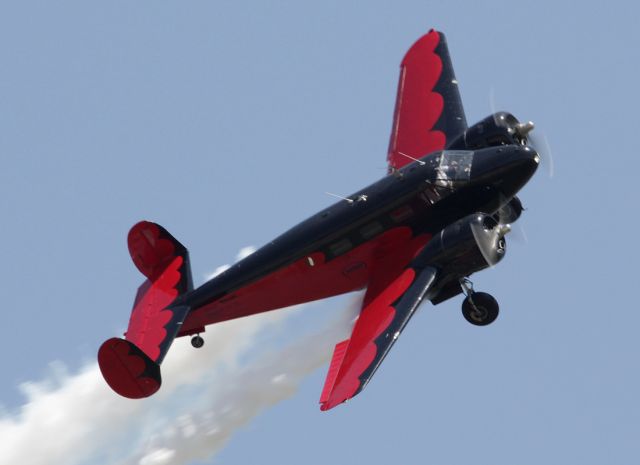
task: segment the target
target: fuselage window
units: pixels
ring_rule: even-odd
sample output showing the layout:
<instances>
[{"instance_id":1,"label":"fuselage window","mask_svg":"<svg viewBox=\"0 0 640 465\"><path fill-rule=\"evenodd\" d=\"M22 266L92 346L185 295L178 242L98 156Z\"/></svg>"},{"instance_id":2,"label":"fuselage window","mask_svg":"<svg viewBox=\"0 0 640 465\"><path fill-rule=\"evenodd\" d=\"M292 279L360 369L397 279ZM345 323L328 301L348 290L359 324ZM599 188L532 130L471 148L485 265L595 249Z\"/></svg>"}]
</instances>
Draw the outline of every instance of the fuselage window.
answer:
<instances>
[{"instance_id":1,"label":"fuselage window","mask_svg":"<svg viewBox=\"0 0 640 465\"><path fill-rule=\"evenodd\" d=\"M360 233L362 237L366 240L370 239L378 234L383 231L383 227L379 222L375 221L366 225L360 229Z\"/></svg>"},{"instance_id":2,"label":"fuselage window","mask_svg":"<svg viewBox=\"0 0 640 465\"><path fill-rule=\"evenodd\" d=\"M413 213L413 209L409 205L405 205L390 213L391 218L395 223L399 223L405 220L410 217Z\"/></svg>"},{"instance_id":3,"label":"fuselage window","mask_svg":"<svg viewBox=\"0 0 640 465\"><path fill-rule=\"evenodd\" d=\"M334 256L338 256L344 254L352 248L352 244L350 240L345 238L329 246L330 253Z\"/></svg>"},{"instance_id":4,"label":"fuselage window","mask_svg":"<svg viewBox=\"0 0 640 465\"><path fill-rule=\"evenodd\" d=\"M434 204L442 197L440 191L437 189L432 187L428 187L421 193L420 198L426 203L430 204Z\"/></svg>"}]
</instances>

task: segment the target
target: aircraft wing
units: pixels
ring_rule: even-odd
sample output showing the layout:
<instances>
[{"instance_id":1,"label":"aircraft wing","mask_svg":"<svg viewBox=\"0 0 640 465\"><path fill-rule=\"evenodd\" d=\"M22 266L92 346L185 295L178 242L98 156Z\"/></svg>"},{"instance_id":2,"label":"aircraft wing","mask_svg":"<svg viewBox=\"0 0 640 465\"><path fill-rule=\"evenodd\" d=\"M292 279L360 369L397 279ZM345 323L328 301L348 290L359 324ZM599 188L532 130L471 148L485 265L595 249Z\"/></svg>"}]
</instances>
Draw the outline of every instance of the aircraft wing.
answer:
<instances>
[{"instance_id":1,"label":"aircraft wing","mask_svg":"<svg viewBox=\"0 0 640 465\"><path fill-rule=\"evenodd\" d=\"M428 154L445 148L446 144L467 128L466 120L444 33L432 30L414 43L405 56L401 65L396 104L388 155L389 172L400 168Z\"/></svg>"},{"instance_id":2,"label":"aircraft wing","mask_svg":"<svg viewBox=\"0 0 640 465\"><path fill-rule=\"evenodd\" d=\"M406 268L393 279L387 279L385 283L375 282L367 290L360 315L355 325L350 338L336 345L320 400L322 410L328 410L356 395L365 387L432 286L436 277L436 269L431 267L420 269L411 266Z\"/></svg>"}]
</instances>

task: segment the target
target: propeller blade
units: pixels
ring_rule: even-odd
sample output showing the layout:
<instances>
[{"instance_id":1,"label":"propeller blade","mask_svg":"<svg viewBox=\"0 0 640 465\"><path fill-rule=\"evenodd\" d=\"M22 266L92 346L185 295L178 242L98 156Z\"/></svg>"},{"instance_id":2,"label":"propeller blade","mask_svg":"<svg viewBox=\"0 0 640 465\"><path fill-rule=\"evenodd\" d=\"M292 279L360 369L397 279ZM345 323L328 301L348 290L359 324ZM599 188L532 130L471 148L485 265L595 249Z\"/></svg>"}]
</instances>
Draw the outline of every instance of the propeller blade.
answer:
<instances>
[{"instance_id":1,"label":"propeller blade","mask_svg":"<svg viewBox=\"0 0 640 465\"><path fill-rule=\"evenodd\" d=\"M529 136L529 140L534 149L537 151L540 156L541 162L545 167L548 174L549 178L553 178L555 171L555 166L550 145L548 139L545 134L538 132Z\"/></svg>"},{"instance_id":2,"label":"propeller blade","mask_svg":"<svg viewBox=\"0 0 640 465\"><path fill-rule=\"evenodd\" d=\"M491 87L489 91L489 103L491 114L494 115L494 121L497 126L496 116L495 116L497 112L496 110L495 95L495 91L493 87Z\"/></svg>"},{"instance_id":3,"label":"propeller blade","mask_svg":"<svg viewBox=\"0 0 640 465\"><path fill-rule=\"evenodd\" d=\"M510 241L512 240L520 244L524 244L524 245L528 244L528 239L525 228L522 223L518 223L517 227L512 230L510 237Z\"/></svg>"},{"instance_id":4,"label":"propeller blade","mask_svg":"<svg viewBox=\"0 0 640 465\"><path fill-rule=\"evenodd\" d=\"M500 200L501 207L496 212L494 215L499 224L506 224L511 227L510 240L520 243L527 243L528 239L522 223L519 223L515 229L513 225L520 217L524 209L521 200L516 196L509 200L502 196Z\"/></svg>"}]
</instances>

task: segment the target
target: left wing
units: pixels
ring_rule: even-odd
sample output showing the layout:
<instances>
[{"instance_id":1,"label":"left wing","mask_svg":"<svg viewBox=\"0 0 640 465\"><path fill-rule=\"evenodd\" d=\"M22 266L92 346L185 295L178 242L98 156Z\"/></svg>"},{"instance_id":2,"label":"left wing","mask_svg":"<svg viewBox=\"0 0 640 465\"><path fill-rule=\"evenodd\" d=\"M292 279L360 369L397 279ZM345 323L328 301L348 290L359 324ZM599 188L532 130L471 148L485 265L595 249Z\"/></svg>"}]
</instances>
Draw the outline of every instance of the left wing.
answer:
<instances>
[{"instance_id":1,"label":"left wing","mask_svg":"<svg viewBox=\"0 0 640 465\"><path fill-rule=\"evenodd\" d=\"M466 120L444 33L432 30L416 41L402 60L393 125L388 154L389 172L398 169L435 151L443 150L447 144L467 128Z\"/></svg>"},{"instance_id":2,"label":"left wing","mask_svg":"<svg viewBox=\"0 0 640 465\"><path fill-rule=\"evenodd\" d=\"M367 291L360 315L355 325L350 338L336 345L333 356L320 400L322 410L328 410L356 395L365 387L432 286L436 278L436 269L428 266L421 269L411 266L406 268L391 281L382 286L371 286Z\"/></svg>"}]
</instances>

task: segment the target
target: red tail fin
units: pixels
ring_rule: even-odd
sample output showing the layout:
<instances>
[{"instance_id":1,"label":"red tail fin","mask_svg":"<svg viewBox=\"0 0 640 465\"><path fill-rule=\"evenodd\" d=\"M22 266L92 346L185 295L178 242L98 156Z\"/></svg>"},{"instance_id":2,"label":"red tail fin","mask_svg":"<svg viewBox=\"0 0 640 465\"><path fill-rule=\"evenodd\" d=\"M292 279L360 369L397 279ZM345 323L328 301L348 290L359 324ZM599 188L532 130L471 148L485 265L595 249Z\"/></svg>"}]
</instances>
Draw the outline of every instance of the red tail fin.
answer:
<instances>
[{"instance_id":1,"label":"red tail fin","mask_svg":"<svg viewBox=\"0 0 640 465\"><path fill-rule=\"evenodd\" d=\"M124 340L115 338L106 341L101 347L98 354L99 365L107 383L119 394L131 398L138 398L150 396L159 389L161 382L159 366L167 352L188 312L189 308L176 302L177 297L193 289L188 252L186 248L162 227L154 223L144 221L135 225L130 231L128 237L129 250L134 264L148 279L139 287Z\"/></svg>"},{"instance_id":2,"label":"red tail fin","mask_svg":"<svg viewBox=\"0 0 640 465\"><path fill-rule=\"evenodd\" d=\"M147 355L131 342L118 338L111 338L103 343L98 352L98 360L100 369L108 385L116 392L122 396L133 399L137 399L151 396L160 388L161 382L160 368L158 364L151 360Z\"/></svg>"}]
</instances>

